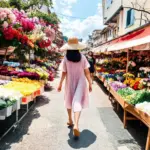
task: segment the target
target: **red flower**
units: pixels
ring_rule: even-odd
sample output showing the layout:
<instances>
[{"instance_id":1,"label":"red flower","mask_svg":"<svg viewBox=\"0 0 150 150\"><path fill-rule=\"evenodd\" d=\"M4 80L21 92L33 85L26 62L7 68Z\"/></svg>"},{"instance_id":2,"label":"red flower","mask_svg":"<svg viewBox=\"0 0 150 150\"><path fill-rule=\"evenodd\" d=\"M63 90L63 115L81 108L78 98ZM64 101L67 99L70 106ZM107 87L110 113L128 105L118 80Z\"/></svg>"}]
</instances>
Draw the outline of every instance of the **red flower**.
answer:
<instances>
[{"instance_id":1,"label":"red flower","mask_svg":"<svg viewBox=\"0 0 150 150\"><path fill-rule=\"evenodd\" d=\"M22 19L22 26L24 30L24 31L28 31L29 32L33 30L35 26L34 23L29 20L24 19L23 21Z\"/></svg>"},{"instance_id":2,"label":"red flower","mask_svg":"<svg viewBox=\"0 0 150 150\"><path fill-rule=\"evenodd\" d=\"M30 46L31 44L33 46L27 35L23 34L22 35L22 31L21 33L20 31L15 29L11 27L7 27L9 28L5 28L3 31L4 37L6 40L11 40L16 39L23 44L26 44Z\"/></svg>"},{"instance_id":3,"label":"red flower","mask_svg":"<svg viewBox=\"0 0 150 150\"><path fill-rule=\"evenodd\" d=\"M15 36L18 41L20 41L22 37L22 34L18 31L16 31Z\"/></svg>"},{"instance_id":4,"label":"red flower","mask_svg":"<svg viewBox=\"0 0 150 150\"><path fill-rule=\"evenodd\" d=\"M4 37L6 40L13 40L15 37L16 30L11 27L7 27L9 28L5 28L3 31Z\"/></svg>"},{"instance_id":5,"label":"red flower","mask_svg":"<svg viewBox=\"0 0 150 150\"><path fill-rule=\"evenodd\" d=\"M51 40L49 39L47 40L43 40L38 43L40 48L45 48L50 46L51 44Z\"/></svg>"},{"instance_id":6,"label":"red flower","mask_svg":"<svg viewBox=\"0 0 150 150\"><path fill-rule=\"evenodd\" d=\"M134 84L133 88L134 90L138 90L139 88L139 86L140 82L138 81Z\"/></svg>"},{"instance_id":7,"label":"red flower","mask_svg":"<svg viewBox=\"0 0 150 150\"><path fill-rule=\"evenodd\" d=\"M27 44L28 40L29 40L27 36L25 35L24 34L21 38L21 43L23 44Z\"/></svg>"}]
</instances>

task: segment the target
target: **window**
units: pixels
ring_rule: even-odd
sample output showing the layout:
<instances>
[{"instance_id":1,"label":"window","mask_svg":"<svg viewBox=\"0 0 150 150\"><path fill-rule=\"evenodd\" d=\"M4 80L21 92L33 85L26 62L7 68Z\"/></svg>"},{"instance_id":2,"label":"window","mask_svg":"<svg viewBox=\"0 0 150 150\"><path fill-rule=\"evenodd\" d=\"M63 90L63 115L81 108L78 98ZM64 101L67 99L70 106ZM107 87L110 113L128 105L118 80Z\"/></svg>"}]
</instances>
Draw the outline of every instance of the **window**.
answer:
<instances>
[{"instance_id":1,"label":"window","mask_svg":"<svg viewBox=\"0 0 150 150\"><path fill-rule=\"evenodd\" d=\"M114 1L112 0L106 0L107 5L106 3L107 9L108 9L112 3Z\"/></svg>"},{"instance_id":2,"label":"window","mask_svg":"<svg viewBox=\"0 0 150 150\"><path fill-rule=\"evenodd\" d=\"M134 24L134 19L135 21L134 16L134 11L135 10L131 9L127 11L127 18L126 23L126 27L128 27Z\"/></svg>"}]
</instances>

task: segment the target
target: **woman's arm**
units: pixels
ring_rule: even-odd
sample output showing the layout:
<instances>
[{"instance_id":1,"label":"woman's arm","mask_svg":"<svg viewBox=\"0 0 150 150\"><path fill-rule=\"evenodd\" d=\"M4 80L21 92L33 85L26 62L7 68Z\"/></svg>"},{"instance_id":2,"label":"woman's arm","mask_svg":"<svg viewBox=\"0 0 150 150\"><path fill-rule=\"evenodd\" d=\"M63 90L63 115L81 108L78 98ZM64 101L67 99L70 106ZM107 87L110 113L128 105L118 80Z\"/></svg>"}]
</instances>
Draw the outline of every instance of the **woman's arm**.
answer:
<instances>
[{"instance_id":1,"label":"woman's arm","mask_svg":"<svg viewBox=\"0 0 150 150\"><path fill-rule=\"evenodd\" d=\"M89 84L89 90L91 93L92 89L92 82L90 74L89 69L85 69L84 72Z\"/></svg>"},{"instance_id":2,"label":"woman's arm","mask_svg":"<svg viewBox=\"0 0 150 150\"><path fill-rule=\"evenodd\" d=\"M61 79L57 90L59 91L57 92L60 92L62 88L62 85L67 73L66 72L62 72Z\"/></svg>"}]
</instances>

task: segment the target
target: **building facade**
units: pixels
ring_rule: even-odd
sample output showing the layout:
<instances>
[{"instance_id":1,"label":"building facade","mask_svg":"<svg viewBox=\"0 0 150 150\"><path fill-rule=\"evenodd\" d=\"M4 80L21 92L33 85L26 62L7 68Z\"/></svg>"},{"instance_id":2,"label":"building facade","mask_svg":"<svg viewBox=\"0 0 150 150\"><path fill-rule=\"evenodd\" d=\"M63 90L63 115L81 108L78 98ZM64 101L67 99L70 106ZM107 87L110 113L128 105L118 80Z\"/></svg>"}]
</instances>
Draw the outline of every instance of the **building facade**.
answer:
<instances>
[{"instance_id":1,"label":"building facade","mask_svg":"<svg viewBox=\"0 0 150 150\"><path fill-rule=\"evenodd\" d=\"M91 50L93 48L93 44L92 37L90 34L89 37L86 44L87 44L87 51Z\"/></svg>"},{"instance_id":2,"label":"building facade","mask_svg":"<svg viewBox=\"0 0 150 150\"><path fill-rule=\"evenodd\" d=\"M112 41L121 37L127 35L132 32L149 24L150 22L150 0L102 0L103 10L103 20L105 27L101 30L94 30L91 37L92 37L93 52L94 51L98 51L102 45L107 45Z\"/></svg>"},{"instance_id":3,"label":"building facade","mask_svg":"<svg viewBox=\"0 0 150 150\"><path fill-rule=\"evenodd\" d=\"M145 11L149 11L150 12L150 0L103 0L103 16L104 24L109 26L111 23L115 24L116 28L116 36L120 36L132 31L146 24L150 21L150 13L147 13ZM143 11L139 11L142 10L144 10Z\"/></svg>"},{"instance_id":4,"label":"building facade","mask_svg":"<svg viewBox=\"0 0 150 150\"><path fill-rule=\"evenodd\" d=\"M101 45L101 34L102 30L94 30L92 33L92 39L93 47L95 47L99 46L100 43Z\"/></svg>"}]
</instances>

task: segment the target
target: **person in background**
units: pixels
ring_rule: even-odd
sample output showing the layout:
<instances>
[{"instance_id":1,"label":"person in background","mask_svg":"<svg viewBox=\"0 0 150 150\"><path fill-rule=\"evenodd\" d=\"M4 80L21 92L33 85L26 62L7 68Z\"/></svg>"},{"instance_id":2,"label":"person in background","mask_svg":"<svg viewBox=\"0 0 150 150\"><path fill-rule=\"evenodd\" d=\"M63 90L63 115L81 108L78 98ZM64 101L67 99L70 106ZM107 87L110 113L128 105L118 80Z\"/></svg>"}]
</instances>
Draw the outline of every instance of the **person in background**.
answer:
<instances>
[{"instance_id":1,"label":"person in background","mask_svg":"<svg viewBox=\"0 0 150 150\"><path fill-rule=\"evenodd\" d=\"M90 76L89 67L90 66L85 56L80 53L79 49L84 49L85 47L85 45L80 42L79 42L77 38L72 38L70 39L69 39L68 43L64 45L61 49L63 50L67 50L66 55L63 60L62 63L62 73L60 81L58 88L58 92L60 92L62 88L62 86L64 79L66 79L65 92L65 107L67 108L68 114L68 121L67 125L70 127L72 127L73 126L72 111L74 114L74 123L73 133L75 137L79 137L80 136L79 127L79 121L82 109L85 108L87 108L89 104L89 97L88 92L90 91L91 93L92 89L92 85ZM86 78L89 84L87 87L87 85Z\"/></svg>"},{"instance_id":2,"label":"person in background","mask_svg":"<svg viewBox=\"0 0 150 150\"><path fill-rule=\"evenodd\" d=\"M92 84L94 79L95 68L96 60L95 59L92 51L89 51L88 54L88 61L90 65L90 68L89 68L92 80Z\"/></svg>"}]
</instances>

